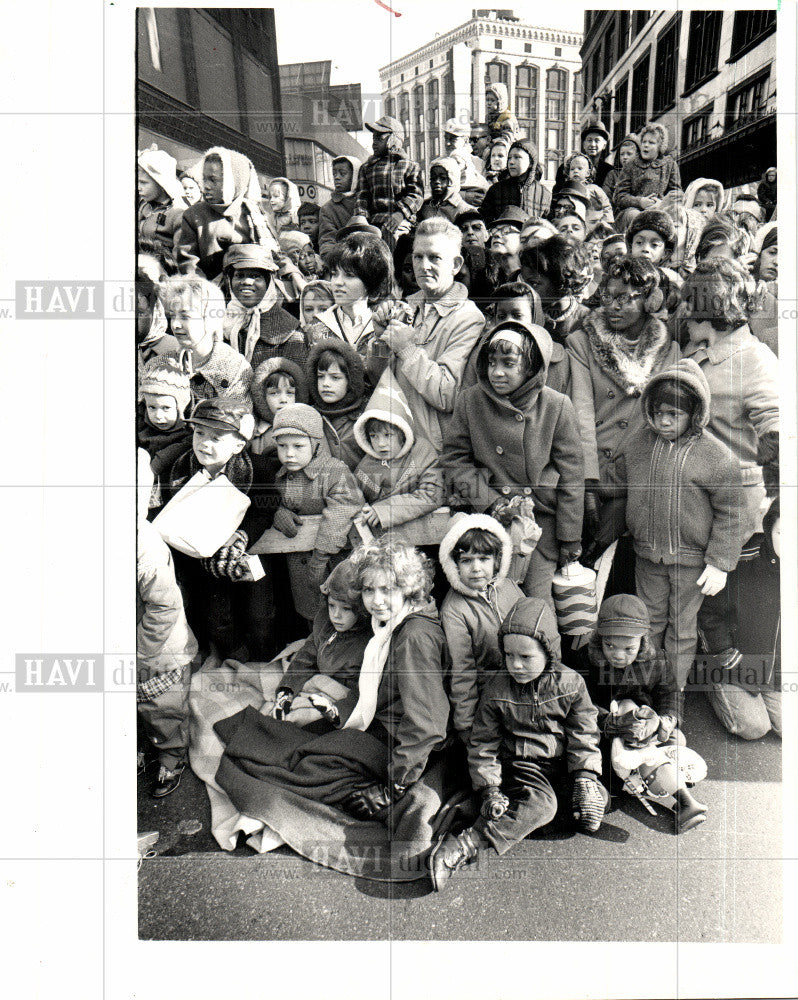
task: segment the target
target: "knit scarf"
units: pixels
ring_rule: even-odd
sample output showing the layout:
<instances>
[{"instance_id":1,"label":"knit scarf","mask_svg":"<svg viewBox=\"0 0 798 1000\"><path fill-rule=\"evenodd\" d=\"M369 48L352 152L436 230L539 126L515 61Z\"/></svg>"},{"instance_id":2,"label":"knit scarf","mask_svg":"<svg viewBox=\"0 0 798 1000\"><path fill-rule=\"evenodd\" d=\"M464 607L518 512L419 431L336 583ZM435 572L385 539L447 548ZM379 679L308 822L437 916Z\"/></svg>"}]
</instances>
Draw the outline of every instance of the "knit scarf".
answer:
<instances>
[{"instance_id":1,"label":"knit scarf","mask_svg":"<svg viewBox=\"0 0 798 1000\"><path fill-rule=\"evenodd\" d=\"M358 700L349 718L342 728L356 729L362 731L368 729L375 715L379 685L388 656L391 638L396 629L414 609L406 600L395 616L390 617L387 622L381 622L372 617L373 638L367 644L364 654L358 682Z\"/></svg>"},{"instance_id":2,"label":"knit scarf","mask_svg":"<svg viewBox=\"0 0 798 1000\"><path fill-rule=\"evenodd\" d=\"M255 306L247 308L233 295L226 309L223 321L223 337L235 350L239 350L239 334L242 328L246 330L243 354L247 361L251 361L255 346L260 336L261 327L260 323L261 315L269 311L282 300L274 281L270 281L263 299Z\"/></svg>"},{"instance_id":3,"label":"knit scarf","mask_svg":"<svg viewBox=\"0 0 798 1000\"><path fill-rule=\"evenodd\" d=\"M601 370L622 386L627 396L639 396L653 372L659 368L670 349L671 338L665 325L655 317L649 315L637 339L632 341L609 329L602 310L598 309L583 323L592 356Z\"/></svg>"}]
</instances>

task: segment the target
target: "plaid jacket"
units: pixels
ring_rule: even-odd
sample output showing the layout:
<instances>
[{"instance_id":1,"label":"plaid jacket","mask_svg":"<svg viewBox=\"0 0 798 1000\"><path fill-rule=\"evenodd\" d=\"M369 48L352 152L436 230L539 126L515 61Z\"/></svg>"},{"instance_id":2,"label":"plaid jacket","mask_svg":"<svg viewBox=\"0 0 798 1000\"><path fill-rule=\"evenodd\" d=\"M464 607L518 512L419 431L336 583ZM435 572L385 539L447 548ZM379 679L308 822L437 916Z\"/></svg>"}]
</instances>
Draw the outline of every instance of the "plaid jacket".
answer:
<instances>
[{"instance_id":1,"label":"plaid jacket","mask_svg":"<svg viewBox=\"0 0 798 1000\"><path fill-rule=\"evenodd\" d=\"M364 215L374 224L375 218L399 212L412 223L424 199L424 184L421 170L418 164L404 156L392 153L378 160L373 156L369 158L360 170L354 213ZM386 221L380 217L379 222Z\"/></svg>"}]
</instances>

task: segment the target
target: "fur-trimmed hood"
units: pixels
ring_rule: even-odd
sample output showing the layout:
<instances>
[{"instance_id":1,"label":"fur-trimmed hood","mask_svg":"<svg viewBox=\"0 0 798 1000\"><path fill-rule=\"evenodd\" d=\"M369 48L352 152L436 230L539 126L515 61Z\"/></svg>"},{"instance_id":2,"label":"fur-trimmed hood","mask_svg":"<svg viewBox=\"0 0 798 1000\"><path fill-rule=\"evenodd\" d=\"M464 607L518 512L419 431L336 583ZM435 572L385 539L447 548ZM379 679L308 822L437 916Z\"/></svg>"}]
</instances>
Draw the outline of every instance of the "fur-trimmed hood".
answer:
<instances>
[{"instance_id":1,"label":"fur-trimmed hood","mask_svg":"<svg viewBox=\"0 0 798 1000\"><path fill-rule=\"evenodd\" d=\"M353 431L356 442L365 453L375 459L379 460L366 432L366 425L369 420L375 419L396 427L404 436L404 444L395 459L401 459L410 452L416 440L415 435L412 413L405 395L391 369L386 367L365 409L355 422Z\"/></svg>"},{"instance_id":2,"label":"fur-trimmed hood","mask_svg":"<svg viewBox=\"0 0 798 1000\"><path fill-rule=\"evenodd\" d=\"M601 370L620 385L628 396L640 396L652 372L669 352L672 338L665 324L654 315L649 315L636 341L630 341L621 334L612 331L606 322L603 308L598 308L584 319L583 326L591 353Z\"/></svg>"},{"instance_id":3,"label":"fur-trimmed hood","mask_svg":"<svg viewBox=\"0 0 798 1000\"><path fill-rule=\"evenodd\" d=\"M501 556L499 570L491 584L495 585L505 579L509 571L512 558L512 544L509 534L497 520L485 514L460 514L455 516L439 547L439 561L446 577L453 590L467 597L473 598L478 596L478 592L464 585L460 578L457 566L452 555L455 546L466 532L475 528L482 529L497 537L501 543Z\"/></svg>"},{"instance_id":4,"label":"fur-trimmed hood","mask_svg":"<svg viewBox=\"0 0 798 1000\"><path fill-rule=\"evenodd\" d=\"M684 358L653 376L644 388L641 399L642 410L649 425L653 430L652 396L654 389L664 381L674 381L691 389L700 402L693 413L690 432L693 436L700 436L709 421L710 411L710 391L708 383L699 365L690 358Z\"/></svg>"},{"instance_id":5,"label":"fur-trimmed hood","mask_svg":"<svg viewBox=\"0 0 798 1000\"><path fill-rule=\"evenodd\" d=\"M556 641L558 635L557 622L553 611L542 598L528 597L519 600L501 624L499 631L500 649L503 653L503 637L509 634L525 635L535 639L543 645L547 658L547 671L550 671L559 658Z\"/></svg>"},{"instance_id":6,"label":"fur-trimmed hood","mask_svg":"<svg viewBox=\"0 0 798 1000\"><path fill-rule=\"evenodd\" d=\"M365 390L365 374L363 358L356 350L339 337L331 337L317 342L309 353L307 363L307 383L311 405L326 417L333 417L352 412L362 407ZM318 394L318 362L321 354L330 351L340 356L349 374L346 394L340 402L331 405L326 404Z\"/></svg>"},{"instance_id":7,"label":"fur-trimmed hood","mask_svg":"<svg viewBox=\"0 0 798 1000\"><path fill-rule=\"evenodd\" d=\"M270 376L278 372L284 372L293 378L295 387L295 403L307 403L308 397L307 377L299 364L287 358L278 356L270 358L262 362L255 370L250 388L250 392L255 412L261 419L271 423L273 416L268 407L265 384Z\"/></svg>"}]
</instances>

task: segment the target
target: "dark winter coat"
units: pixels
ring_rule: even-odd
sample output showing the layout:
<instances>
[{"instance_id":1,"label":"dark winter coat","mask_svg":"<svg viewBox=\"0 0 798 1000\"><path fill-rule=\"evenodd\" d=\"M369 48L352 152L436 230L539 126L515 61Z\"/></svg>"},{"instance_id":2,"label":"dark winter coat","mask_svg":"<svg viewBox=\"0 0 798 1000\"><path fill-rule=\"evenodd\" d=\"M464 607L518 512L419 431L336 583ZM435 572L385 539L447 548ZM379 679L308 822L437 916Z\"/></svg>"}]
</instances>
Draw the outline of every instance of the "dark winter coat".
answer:
<instances>
[{"instance_id":1,"label":"dark winter coat","mask_svg":"<svg viewBox=\"0 0 798 1000\"><path fill-rule=\"evenodd\" d=\"M508 176L497 181L486 192L482 205L479 210L482 217L488 227L510 206L522 207L522 190L527 181L530 170L517 177ZM544 216L548 213L551 202L551 193L540 181L536 181L533 193L534 201L534 208L529 216ZM537 164L529 169L535 171Z\"/></svg>"},{"instance_id":2,"label":"dark winter coat","mask_svg":"<svg viewBox=\"0 0 798 1000\"><path fill-rule=\"evenodd\" d=\"M146 405L143 399L137 403L137 444L148 452L151 460L150 465L156 480L170 469L176 459L190 447L192 435L192 428L181 417L171 429L164 431L153 428L146 419Z\"/></svg>"},{"instance_id":3,"label":"dark winter coat","mask_svg":"<svg viewBox=\"0 0 798 1000\"><path fill-rule=\"evenodd\" d=\"M682 706L676 681L663 653L652 646L647 637L643 636L638 657L622 671L611 666L603 654L600 636L594 632L588 643L586 659L587 663L586 680L588 691L598 709L600 726L609 713L612 702L630 699L640 706L650 706L660 716L668 715L676 718L679 725L682 721Z\"/></svg>"},{"instance_id":4,"label":"dark winter coat","mask_svg":"<svg viewBox=\"0 0 798 1000\"><path fill-rule=\"evenodd\" d=\"M469 771L474 789L502 785L502 762L516 757L539 762L565 762L569 773L577 776L585 770L599 776L602 769L596 708L590 699L584 680L579 673L560 663L555 654L553 644L556 628L554 614L541 598L525 598L517 603L500 626L500 640L507 634L529 635L542 645L547 657L547 666L539 677L527 684L518 684L504 668L490 678L482 691L468 746Z\"/></svg>"},{"instance_id":5,"label":"dark winter coat","mask_svg":"<svg viewBox=\"0 0 798 1000\"><path fill-rule=\"evenodd\" d=\"M255 217L246 205L242 205L233 216L220 214L204 199L184 210L180 227L175 236L175 252L181 273L190 274L198 269L211 281L221 273L225 253L232 244L259 244L276 249L276 242L267 219L258 212Z\"/></svg>"},{"instance_id":6,"label":"dark winter coat","mask_svg":"<svg viewBox=\"0 0 798 1000\"><path fill-rule=\"evenodd\" d=\"M647 207L641 203L641 198L650 197L661 199L672 190L681 188L681 182L679 168L673 156L666 154L649 161L645 161L638 157L628 162L622 169L615 190L615 199L613 205L616 214L630 207L641 209Z\"/></svg>"},{"instance_id":7,"label":"dark winter coat","mask_svg":"<svg viewBox=\"0 0 798 1000\"><path fill-rule=\"evenodd\" d=\"M307 337L299 327L297 319L285 310L278 301L269 311L260 314L260 335L255 344L250 362L253 370L263 361L276 357L285 357L304 367L308 354ZM247 329L243 328L234 336L238 343L232 343L232 347L243 355Z\"/></svg>"}]
</instances>

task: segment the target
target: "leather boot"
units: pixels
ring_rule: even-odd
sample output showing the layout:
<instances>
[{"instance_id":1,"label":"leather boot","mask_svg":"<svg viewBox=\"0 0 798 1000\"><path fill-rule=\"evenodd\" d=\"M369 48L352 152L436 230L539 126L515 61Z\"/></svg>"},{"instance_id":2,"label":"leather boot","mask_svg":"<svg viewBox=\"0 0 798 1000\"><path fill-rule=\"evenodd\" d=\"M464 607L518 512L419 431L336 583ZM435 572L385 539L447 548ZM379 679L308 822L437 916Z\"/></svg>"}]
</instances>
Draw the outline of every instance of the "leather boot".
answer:
<instances>
[{"instance_id":1,"label":"leather boot","mask_svg":"<svg viewBox=\"0 0 798 1000\"><path fill-rule=\"evenodd\" d=\"M683 787L675 792L676 805L674 809L676 820L677 833L686 832L703 822L706 818L707 806L696 800L687 788Z\"/></svg>"},{"instance_id":2,"label":"leather boot","mask_svg":"<svg viewBox=\"0 0 798 1000\"><path fill-rule=\"evenodd\" d=\"M479 847L484 845L484 839L473 827L456 835L448 834L432 851L430 857L430 875L434 890L441 892L453 874L477 856Z\"/></svg>"}]
</instances>

